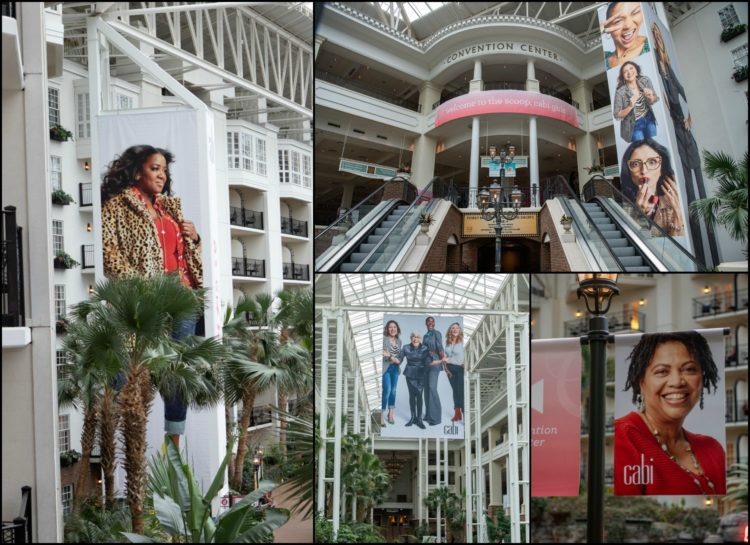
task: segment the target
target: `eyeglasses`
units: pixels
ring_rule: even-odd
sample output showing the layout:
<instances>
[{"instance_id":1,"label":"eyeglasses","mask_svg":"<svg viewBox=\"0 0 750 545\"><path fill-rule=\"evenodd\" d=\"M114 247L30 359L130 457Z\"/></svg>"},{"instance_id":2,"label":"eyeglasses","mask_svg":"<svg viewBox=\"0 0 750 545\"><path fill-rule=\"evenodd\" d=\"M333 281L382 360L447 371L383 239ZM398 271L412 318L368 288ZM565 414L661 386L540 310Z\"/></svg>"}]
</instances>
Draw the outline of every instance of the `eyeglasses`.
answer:
<instances>
[{"instance_id":1,"label":"eyeglasses","mask_svg":"<svg viewBox=\"0 0 750 545\"><path fill-rule=\"evenodd\" d=\"M653 170L659 167L662 162L662 158L657 156L657 157L648 158L645 162L645 166L646 170ZM640 160L631 160L627 162L627 163L630 170L636 171L641 169L644 165L644 161Z\"/></svg>"}]
</instances>

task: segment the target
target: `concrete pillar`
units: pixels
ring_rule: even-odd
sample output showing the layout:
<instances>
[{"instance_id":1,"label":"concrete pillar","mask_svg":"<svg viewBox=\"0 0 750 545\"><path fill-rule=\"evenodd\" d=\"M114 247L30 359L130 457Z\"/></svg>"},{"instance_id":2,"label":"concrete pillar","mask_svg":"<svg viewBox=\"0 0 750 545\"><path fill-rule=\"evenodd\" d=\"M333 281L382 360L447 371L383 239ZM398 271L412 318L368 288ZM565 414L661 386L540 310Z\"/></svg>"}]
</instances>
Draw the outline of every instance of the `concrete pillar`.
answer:
<instances>
[{"instance_id":1,"label":"concrete pillar","mask_svg":"<svg viewBox=\"0 0 750 545\"><path fill-rule=\"evenodd\" d=\"M535 76L535 67L533 59L528 59L527 64L527 75L526 90L532 92L539 92L539 83Z\"/></svg>"},{"instance_id":2,"label":"concrete pillar","mask_svg":"<svg viewBox=\"0 0 750 545\"><path fill-rule=\"evenodd\" d=\"M476 199L478 188L478 184L480 164L480 154L479 150L480 144L480 118L476 116L472 118L472 131L470 161L470 172L469 185L470 191L468 208L477 208Z\"/></svg>"},{"instance_id":3,"label":"concrete pillar","mask_svg":"<svg viewBox=\"0 0 750 545\"><path fill-rule=\"evenodd\" d=\"M539 173L538 154L537 131L536 116L530 116L529 121L529 163L530 175L531 201L531 206L539 206Z\"/></svg>"},{"instance_id":4,"label":"concrete pillar","mask_svg":"<svg viewBox=\"0 0 750 545\"><path fill-rule=\"evenodd\" d=\"M434 176L434 172L436 149L436 138L423 134L416 139L412 159L412 169L411 182L418 188L424 188Z\"/></svg>"},{"instance_id":5,"label":"concrete pillar","mask_svg":"<svg viewBox=\"0 0 750 545\"><path fill-rule=\"evenodd\" d=\"M321 46L324 42L327 39L317 34L315 35L314 54L314 60L316 60Z\"/></svg>"},{"instance_id":6,"label":"concrete pillar","mask_svg":"<svg viewBox=\"0 0 750 545\"><path fill-rule=\"evenodd\" d=\"M579 187L581 192L590 175L586 169L599 162L599 157L596 138L591 133L587 133L576 138L577 169L578 173ZM584 81L579 81L570 88L572 99L578 103L581 110L586 116L589 112L592 100L591 85Z\"/></svg>"}]
</instances>

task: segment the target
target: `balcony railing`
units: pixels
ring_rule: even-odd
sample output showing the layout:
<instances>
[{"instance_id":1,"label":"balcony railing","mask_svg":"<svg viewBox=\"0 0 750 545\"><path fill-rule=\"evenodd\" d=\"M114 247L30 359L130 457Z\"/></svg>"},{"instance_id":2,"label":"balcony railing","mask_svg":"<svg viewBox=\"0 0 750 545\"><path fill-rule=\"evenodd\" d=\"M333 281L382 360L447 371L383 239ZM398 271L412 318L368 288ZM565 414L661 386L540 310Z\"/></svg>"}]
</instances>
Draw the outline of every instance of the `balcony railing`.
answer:
<instances>
[{"instance_id":1,"label":"balcony railing","mask_svg":"<svg viewBox=\"0 0 750 545\"><path fill-rule=\"evenodd\" d=\"M79 200L80 206L91 206L93 202L92 199L92 183L79 183Z\"/></svg>"},{"instance_id":2,"label":"balcony railing","mask_svg":"<svg viewBox=\"0 0 750 545\"><path fill-rule=\"evenodd\" d=\"M265 406L263 407L257 407L253 408L250 419L250 427L259 426L257 425L267 424L271 422L271 411L269 407Z\"/></svg>"},{"instance_id":3,"label":"balcony railing","mask_svg":"<svg viewBox=\"0 0 750 545\"><path fill-rule=\"evenodd\" d=\"M16 224L16 207L7 205L3 211L2 234L2 327L22 327L25 323L22 238L22 228Z\"/></svg>"},{"instance_id":4,"label":"balcony railing","mask_svg":"<svg viewBox=\"0 0 750 545\"><path fill-rule=\"evenodd\" d=\"M253 259L232 257L232 275L237 276L252 277L265 278L265 261Z\"/></svg>"},{"instance_id":5,"label":"balcony railing","mask_svg":"<svg viewBox=\"0 0 750 545\"><path fill-rule=\"evenodd\" d=\"M609 332L625 331L644 332L645 328L646 315L642 312L633 313L632 311L621 311L619 312L607 314L607 318L609 323ZM565 332L565 336L580 336L588 333L589 318L586 317L564 322Z\"/></svg>"},{"instance_id":6,"label":"balcony railing","mask_svg":"<svg viewBox=\"0 0 750 545\"><path fill-rule=\"evenodd\" d=\"M1 8L2 10L2 16L10 17L16 19L16 2L2 2Z\"/></svg>"},{"instance_id":7,"label":"balcony railing","mask_svg":"<svg viewBox=\"0 0 750 545\"><path fill-rule=\"evenodd\" d=\"M727 367L731 367L748 366L748 343L740 343L739 345L727 346L725 363Z\"/></svg>"},{"instance_id":8,"label":"balcony railing","mask_svg":"<svg viewBox=\"0 0 750 545\"><path fill-rule=\"evenodd\" d=\"M243 227L258 229L263 230L263 212L256 211L244 208L230 206L230 224Z\"/></svg>"},{"instance_id":9,"label":"balcony railing","mask_svg":"<svg viewBox=\"0 0 750 545\"><path fill-rule=\"evenodd\" d=\"M22 486L22 498L20 511L20 515L11 522L2 521L2 543L33 543L32 528L32 509L31 486Z\"/></svg>"},{"instance_id":10,"label":"balcony railing","mask_svg":"<svg viewBox=\"0 0 750 545\"><path fill-rule=\"evenodd\" d=\"M728 313L739 311L747 312L748 306L748 288L743 289L699 297L693 299L693 318L698 319Z\"/></svg>"},{"instance_id":11,"label":"balcony railing","mask_svg":"<svg viewBox=\"0 0 750 545\"><path fill-rule=\"evenodd\" d=\"M81 265L82 269L90 269L95 267L94 258L94 244L88 245L81 245L81 259L82 257Z\"/></svg>"},{"instance_id":12,"label":"balcony railing","mask_svg":"<svg viewBox=\"0 0 750 545\"><path fill-rule=\"evenodd\" d=\"M288 217L281 216L281 232L287 234L307 238L308 232L307 221L298 220Z\"/></svg>"},{"instance_id":13,"label":"balcony railing","mask_svg":"<svg viewBox=\"0 0 750 545\"><path fill-rule=\"evenodd\" d=\"M310 280L309 269L309 265L303 264L288 263L284 262L283 265L283 278L291 280Z\"/></svg>"},{"instance_id":14,"label":"balcony railing","mask_svg":"<svg viewBox=\"0 0 750 545\"><path fill-rule=\"evenodd\" d=\"M726 407L725 419L727 423L739 423L748 421L748 398L741 398L736 400L734 404L728 403Z\"/></svg>"}]
</instances>

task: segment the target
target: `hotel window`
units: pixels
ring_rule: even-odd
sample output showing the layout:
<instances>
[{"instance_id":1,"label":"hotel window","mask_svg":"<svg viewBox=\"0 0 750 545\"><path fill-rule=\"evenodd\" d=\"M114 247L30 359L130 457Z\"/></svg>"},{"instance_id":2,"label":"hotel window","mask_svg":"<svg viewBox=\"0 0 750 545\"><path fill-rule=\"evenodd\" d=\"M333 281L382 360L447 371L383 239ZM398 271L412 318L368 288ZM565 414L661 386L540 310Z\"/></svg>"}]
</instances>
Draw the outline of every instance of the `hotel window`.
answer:
<instances>
[{"instance_id":1,"label":"hotel window","mask_svg":"<svg viewBox=\"0 0 750 545\"><path fill-rule=\"evenodd\" d=\"M53 191L62 189L62 176L61 157L57 156L50 156L49 168L50 174L50 180Z\"/></svg>"},{"instance_id":2,"label":"hotel window","mask_svg":"<svg viewBox=\"0 0 750 545\"><path fill-rule=\"evenodd\" d=\"M280 183L289 183L289 150L278 150L279 163L279 167Z\"/></svg>"},{"instance_id":3,"label":"hotel window","mask_svg":"<svg viewBox=\"0 0 750 545\"><path fill-rule=\"evenodd\" d=\"M254 172L253 161L252 136L243 132L241 133L242 153L242 168L250 172Z\"/></svg>"},{"instance_id":4,"label":"hotel window","mask_svg":"<svg viewBox=\"0 0 750 545\"><path fill-rule=\"evenodd\" d=\"M73 496L74 489L73 488L73 484L62 486L61 492L61 496L63 508L63 514L67 515L71 512L72 508Z\"/></svg>"},{"instance_id":5,"label":"hotel window","mask_svg":"<svg viewBox=\"0 0 750 545\"><path fill-rule=\"evenodd\" d=\"M70 426L69 417L68 413L63 415L59 415L58 420L58 431L59 449L60 453L70 450Z\"/></svg>"},{"instance_id":6,"label":"hotel window","mask_svg":"<svg viewBox=\"0 0 750 545\"><path fill-rule=\"evenodd\" d=\"M302 156L303 158L303 187L311 187L312 175L311 156L306 154Z\"/></svg>"},{"instance_id":7,"label":"hotel window","mask_svg":"<svg viewBox=\"0 0 750 545\"><path fill-rule=\"evenodd\" d=\"M733 60L735 68L747 67L748 63L748 45L747 43L742 46L733 50L732 51Z\"/></svg>"},{"instance_id":8,"label":"hotel window","mask_svg":"<svg viewBox=\"0 0 750 545\"><path fill-rule=\"evenodd\" d=\"M266 141L262 138L255 138L255 148L256 170L257 174L264 176L267 174L266 165Z\"/></svg>"},{"instance_id":9,"label":"hotel window","mask_svg":"<svg viewBox=\"0 0 750 545\"><path fill-rule=\"evenodd\" d=\"M114 107L118 110L122 110L133 109L134 105L133 97L120 93L115 93Z\"/></svg>"},{"instance_id":10,"label":"hotel window","mask_svg":"<svg viewBox=\"0 0 750 545\"><path fill-rule=\"evenodd\" d=\"M227 145L228 163L228 168L233 169L240 169L240 150L239 145L240 133L231 131L227 133Z\"/></svg>"},{"instance_id":11,"label":"hotel window","mask_svg":"<svg viewBox=\"0 0 750 545\"><path fill-rule=\"evenodd\" d=\"M54 125L60 124L60 110L59 89L50 86L48 89L48 99L49 121L49 126L52 127Z\"/></svg>"},{"instance_id":12,"label":"hotel window","mask_svg":"<svg viewBox=\"0 0 750 545\"><path fill-rule=\"evenodd\" d=\"M67 354L65 350L56 350L56 363L57 375L58 379L71 376L70 366L68 361Z\"/></svg>"},{"instance_id":13,"label":"hotel window","mask_svg":"<svg viewBox=\"0 0 750 545\"><path fill-rule=\"evenodd\" d=\"M76 95L76 107L77 129L77 138L90 138L90 109L89 92L81 92Z\"/></svg>"},{"instance_id":14,"label":"hotel window","mask_svg":"<svg viewBox=\"0 0 750 545\"><path fill-rule=\"evenodd\" d=\"M291 153L291 182L296 185L301 185L301 177L300 154L298 151L292 150Z\"/></svg>"},{"instance_id":15,"label":"hotel window","mask_svg":"<svg viewBox=\"0 0 750 545\"><path fill-rule=\"evenodd\" d=\"M53 251L55 255L57 255L64 252L64 243L63 224L63 220L53 220L52 223L53 247Z\"/></svg>"},{"instance_id":16,"label":"hotel window","mask_svg":"<svg viewBox=\"0 0 750 545\"><path fill-rule=\"evenodd\" d=\"M718 11L722 26L723 29L730 29L739 24L740 22L733 5L731 4L723 8Z\"/></svg>"},{"instance_id":17,"label":"hotel window","mask_svg":"<svg viewBox=\"0 0 750 545\"><path fill-rule=\"evenodd\" d=\"M60 319L66 317L66 308L65 289L65 285L55 285L54 288L55 301L54 299L55 307L56 319Z\"/></svg>"}]
</instances>

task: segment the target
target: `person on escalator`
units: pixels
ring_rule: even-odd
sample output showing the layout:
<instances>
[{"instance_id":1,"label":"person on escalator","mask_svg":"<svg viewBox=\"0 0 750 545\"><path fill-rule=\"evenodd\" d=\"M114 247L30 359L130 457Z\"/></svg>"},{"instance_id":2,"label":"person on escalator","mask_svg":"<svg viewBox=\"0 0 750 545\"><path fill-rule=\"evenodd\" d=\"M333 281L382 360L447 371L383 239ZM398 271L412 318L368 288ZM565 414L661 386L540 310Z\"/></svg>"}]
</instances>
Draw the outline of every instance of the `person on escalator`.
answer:
<instances>
[{"instance_id":1,"label":"person on escalator","mask_svg":"<svg viewBox=\"0 0 750 545\"><path fill-rule=\"evenodd\" d=\"M652 138L632 142L624 153L621 166L621 180L622 190L626 197L632 201L643 214L670 236L674 237L686 235L679 189L668 150ZM659 231L655 230L654 235L660 235Z\"/></svg>"}]
</instances>

